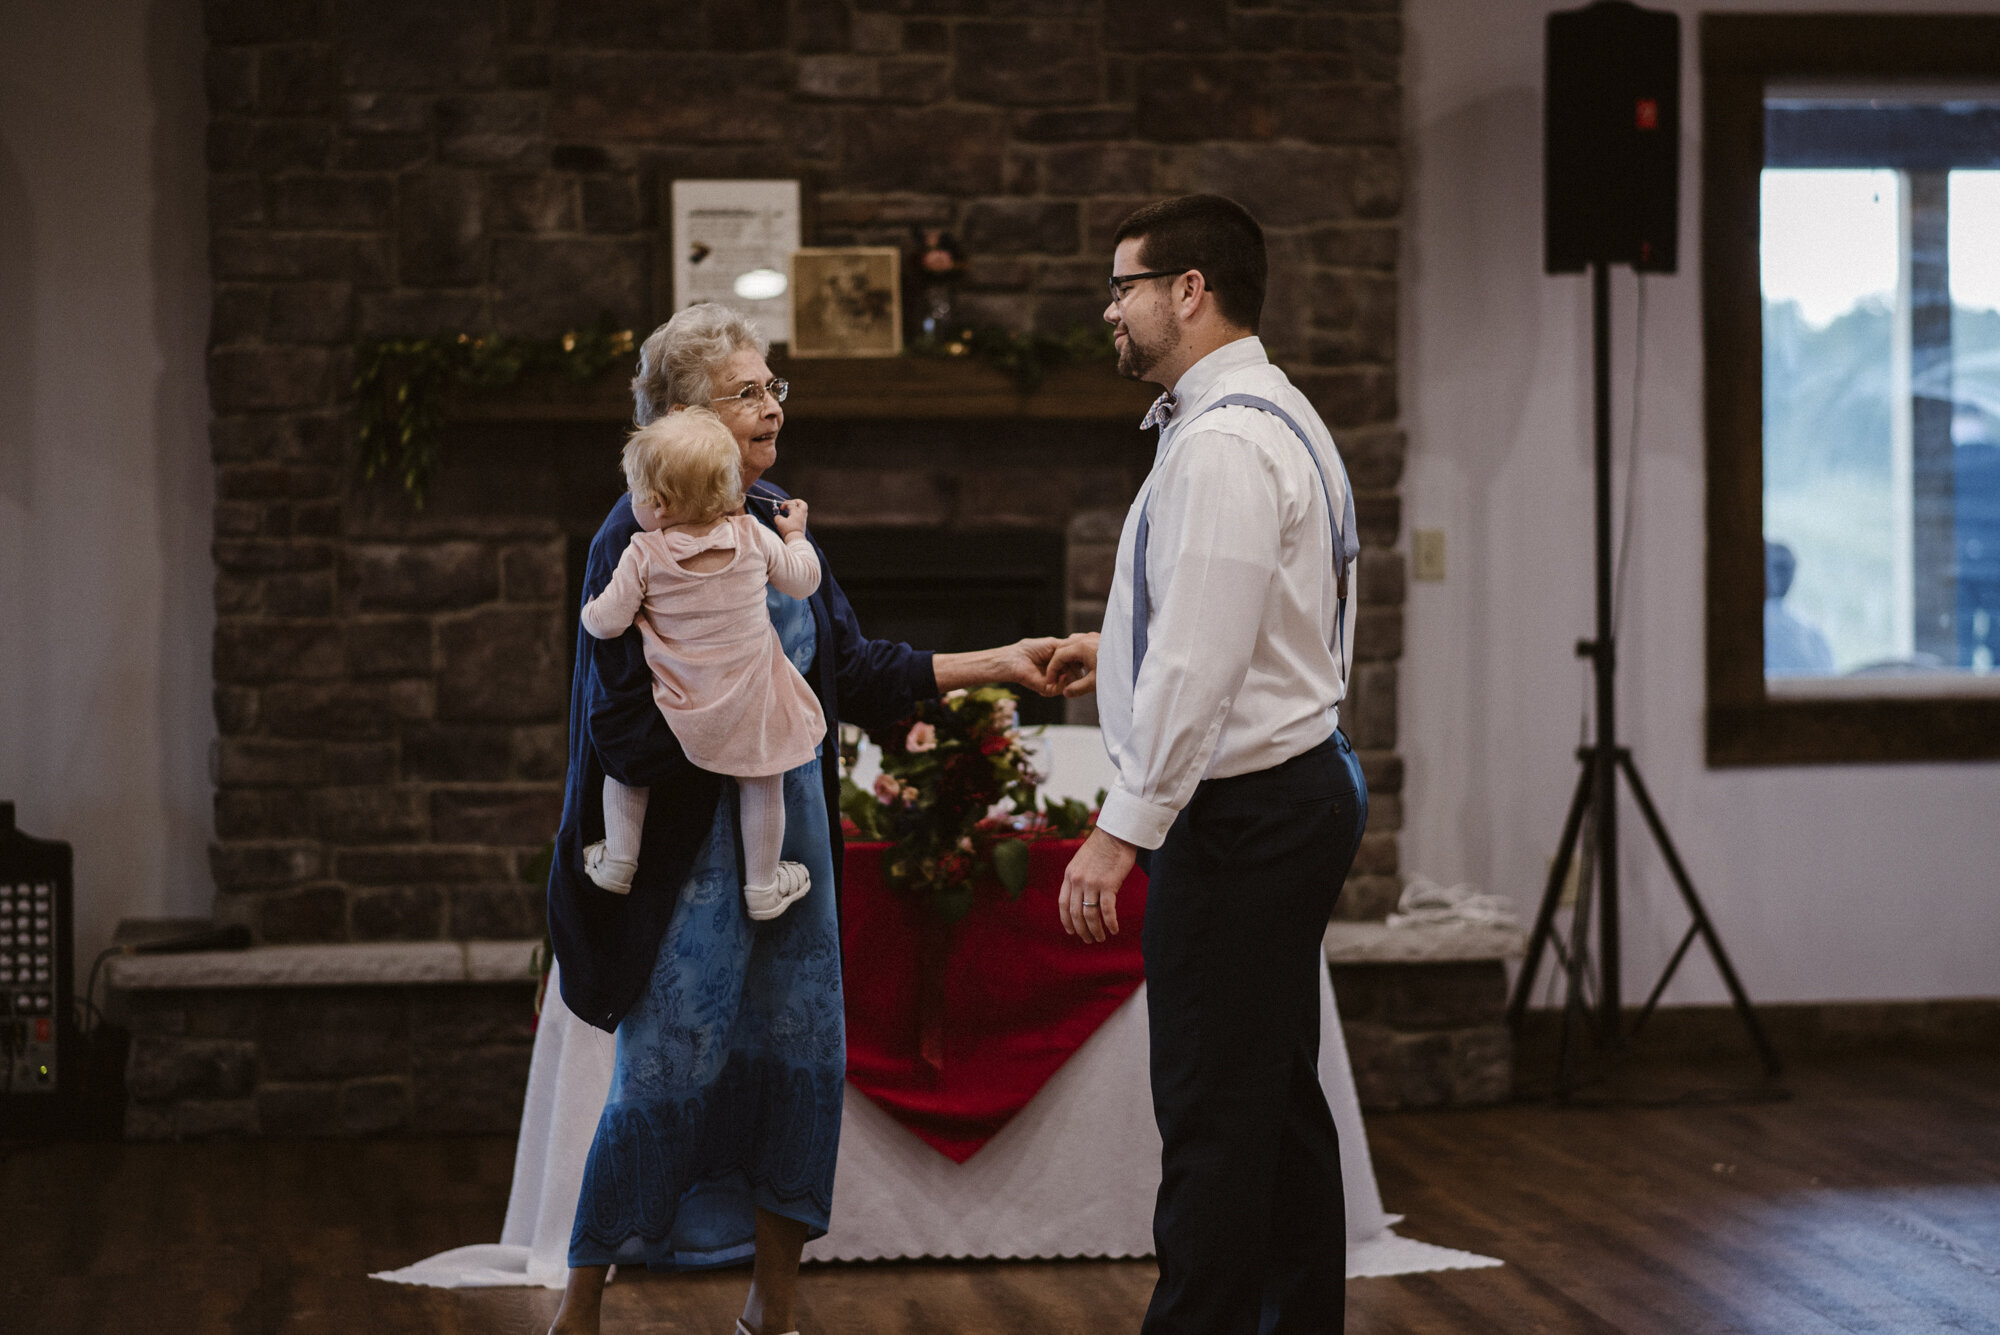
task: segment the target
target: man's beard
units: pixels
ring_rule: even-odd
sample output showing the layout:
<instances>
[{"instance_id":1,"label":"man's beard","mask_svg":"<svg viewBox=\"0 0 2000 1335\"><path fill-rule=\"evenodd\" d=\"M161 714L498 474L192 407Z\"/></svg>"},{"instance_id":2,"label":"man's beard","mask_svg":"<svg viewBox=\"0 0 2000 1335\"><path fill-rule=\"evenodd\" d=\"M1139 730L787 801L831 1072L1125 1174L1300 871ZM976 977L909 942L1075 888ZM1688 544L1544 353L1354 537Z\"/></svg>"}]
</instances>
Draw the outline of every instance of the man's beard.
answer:
<instances>
[{"instance_id":1,"label":"man's beard","mask_svg":"<svg viewBox=\"0 0 2000 1335\"><path fill-rule=\"evenodd\" d=\"M1176 324L1169 327L1158 344L1143 344L1129 325L1125 328L1126 342L1118 357L1116 369L1122 377L1144 381L1150 372L1168 355L1179 346L1181 329Z\"/></svg>"}]
</instances>

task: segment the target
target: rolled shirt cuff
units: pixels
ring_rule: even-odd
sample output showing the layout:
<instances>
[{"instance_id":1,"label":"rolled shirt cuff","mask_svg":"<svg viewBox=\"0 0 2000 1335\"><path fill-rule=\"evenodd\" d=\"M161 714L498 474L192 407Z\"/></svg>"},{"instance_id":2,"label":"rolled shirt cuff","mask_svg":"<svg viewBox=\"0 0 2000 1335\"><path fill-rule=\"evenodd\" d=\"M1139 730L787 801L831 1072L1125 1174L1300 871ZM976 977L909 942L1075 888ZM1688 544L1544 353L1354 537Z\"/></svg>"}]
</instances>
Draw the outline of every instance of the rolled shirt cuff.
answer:
<instances>
[{"instance_id":1,"label":"rolled shirt cuff","mask_svg":"<svg viewBox=\"0 0 2000 1335\"><path fill-rule=\"evenodd\" d=\"M914 650L909 663L909 693L912 702L932 699L941 695L937 685L934 667L935 651Z\"/></svg>"},{"instance_id":2,"label":"rolled shirt cuff","mask_svg":"<svg viewBox=\"0 0 2000 1335\"><path fill-rule=\"evenodd\" d=\"M1158 849L1179 813L1176 809L1147 801L1119 788L1114 788L1108 791L1097 821L1098 828L1141 849Z\"/></svg>"}]
</instances>

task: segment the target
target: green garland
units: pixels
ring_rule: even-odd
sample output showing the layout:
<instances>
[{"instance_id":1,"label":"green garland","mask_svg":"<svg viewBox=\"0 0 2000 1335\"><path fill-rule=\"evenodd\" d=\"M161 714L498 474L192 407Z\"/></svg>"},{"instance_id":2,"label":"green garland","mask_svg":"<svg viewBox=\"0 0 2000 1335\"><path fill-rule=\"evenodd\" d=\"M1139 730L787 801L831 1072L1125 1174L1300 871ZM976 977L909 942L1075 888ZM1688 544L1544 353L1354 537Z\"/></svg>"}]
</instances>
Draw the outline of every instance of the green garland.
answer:
<instances>
[{"instance_id":1,"label":"green garland","mask_svg":"<svg viewBox=\"0 0 2000 1335\"><path fill-rule=\"evenodd\" d=\"M544 339L476 336L461 332L365 341L358 348L354 388L357 401L359 464L364 479L386 476L399 480L419 508L442 462L442 436L447 398L453 389L499 390L533 373L553 374L576 383L591 383L635 349L633 332L606 315L590 328Z\"/></svg>"},{"instance_id":2,"label":"green garland","mask_svg":"<svg viewBox=\"0 0 2000 1335\"><path fill-rule=\"evenodd\" d=\"M974 358L1010 375L1023 395L1038 391L1050 369L1069 364L1112 360L1116 355L1110 327L1100 321L1093 325L1079 325L1060 336L1037 333L1015 334L997 326L968 327L949 338L923 336L906 344L907 355L942 358Z\"/></svg>"},{"instance_id":3,"label":"green garland","mask_svg":"<svg viewBox=\"0 0 2000 1335\"><path fill-rule=\"evenodd\" d=\"M448 398L454 390L500 390L534 374L549 374L579 384L595 381L635 350L634 333L606 315L591 327L540 340L451 332L364 341L357 346L356 398L359 469L365 480L386 477L398 480L420 509L443 460L442 438ZM934 358L972 358L1010 375L1023 395L1039 390L1050 368L1112 358L1115 354L1107 325L1077 326L1065 335L1015 334L998 327L967 327L952 339L922 338L906 345L905 355Z\"/></svg>"}]
</instances>

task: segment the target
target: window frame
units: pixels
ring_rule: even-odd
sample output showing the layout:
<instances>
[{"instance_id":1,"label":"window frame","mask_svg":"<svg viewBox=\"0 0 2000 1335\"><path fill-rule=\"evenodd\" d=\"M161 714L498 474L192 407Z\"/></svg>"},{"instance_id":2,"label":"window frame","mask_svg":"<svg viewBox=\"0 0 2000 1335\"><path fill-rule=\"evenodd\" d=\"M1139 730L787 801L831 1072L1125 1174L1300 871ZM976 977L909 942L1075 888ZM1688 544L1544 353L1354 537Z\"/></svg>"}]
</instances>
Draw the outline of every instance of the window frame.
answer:
<instances>
[{"instance_id":1,"label":"window frame","mask_svg":"<svg viewBox=\"0 0 2000 1335\"><path fill-rule=\"evenodd\" d=\"M1764 675L1763 354L1760 253L1760 196L1767 83L1790 80L1996 81L2000 15L1702 15L1699 32L1702 76L1701 228L1707 491L1705 746L1710 767L2000 759L2000 696L1989 692L1914 696L1903 694L1806 698L1771 695Z\"/></svg>"}]
</instances>

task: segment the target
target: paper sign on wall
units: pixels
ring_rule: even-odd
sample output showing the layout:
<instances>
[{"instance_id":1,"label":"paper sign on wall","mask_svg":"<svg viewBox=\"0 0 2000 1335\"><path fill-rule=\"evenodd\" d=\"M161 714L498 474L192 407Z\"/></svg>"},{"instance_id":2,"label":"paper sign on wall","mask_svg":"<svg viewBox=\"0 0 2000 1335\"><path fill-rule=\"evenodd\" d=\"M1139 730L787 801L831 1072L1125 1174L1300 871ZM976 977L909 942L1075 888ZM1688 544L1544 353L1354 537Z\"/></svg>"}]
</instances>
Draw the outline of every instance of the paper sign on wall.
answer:
<instances>
[{"instance_id":1,"label":"paper sign on wall","mask_svg":"<svg viewBox=\"0 0 2000 1335\"><path fill-rule=\"evenodd\" d=\"M721 303L745 314L770 341L790 344L792 335L789 275L790 255L801 246L800 192L797 180L675 180L671 188L673 267L676 311L706 300Z\"/></svg>"}]
</instances>

